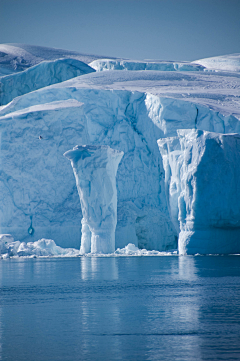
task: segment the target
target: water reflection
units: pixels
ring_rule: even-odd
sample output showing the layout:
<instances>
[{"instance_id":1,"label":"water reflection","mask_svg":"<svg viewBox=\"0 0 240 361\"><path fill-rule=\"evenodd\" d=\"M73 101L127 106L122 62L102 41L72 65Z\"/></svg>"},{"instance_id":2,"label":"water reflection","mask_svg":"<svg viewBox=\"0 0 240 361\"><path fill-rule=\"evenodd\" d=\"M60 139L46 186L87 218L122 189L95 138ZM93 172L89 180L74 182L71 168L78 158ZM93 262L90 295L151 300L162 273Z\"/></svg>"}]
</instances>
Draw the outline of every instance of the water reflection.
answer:
<instances>
[{"instance_id":1,"label":"water reflection","mask_svg":"<svg viewBox=\"0 0 240 361\"><path fill-rule=\"evenodd\" d=\"M154 284L158 284L158 288L154 289L154 297L148 305L146 324L150 322L154 337L149 337L148 352L150 361L156 359L156 352L162 350L162 359L171 359L187 360L191 359L202 360L200 348L201 340L201 335L199 335L199 315L201 294L195 287L195 283L197 279L197 272L194 257L178 257L170 260L164 259L160 267L161 267L157 275L154 273L152 280Z\"/></svg>"},{"instance_id":2,"label":"water reflection","mask_svg":"<svg viewBox=\"0 0 240 361\"><path fill-rule=\"evenodd\" d=\"M34 361L66 360L112 360L164 360L201 361L209 359L240 360L239 336L240 332L240 258L220 257L189 257L134 257L104 258L84 257L72 259L38 260L33 259L22 261L9 260L0 262L1 297L0 320L0 331L2 360L14 360L21 361L32 360L34 354Z\"/></svg>"},{"instance_id":3,"label":"water reflection","mask_svg":"<svg viewBox=\"0 0 240 361\"><path fill-rule=\"evenodd\" d=\"M190 281L196 281L197 277L197 271L195 263L196 261L196 257L192 256L179 256L178 259L178 276L180 280Z\"/></svg>"},{"instance_id":4,"label":"water reflection","mask_svg":"<svg viewBox=\"0 0 240 361\"><path fill-rule=\"evenodd\" d=\"M2 340L3 334L2 319L2 313L3 315L1 304L0 307L0 360L2 360ZM0 265L0 286L2 289L2 268Z\"/></svg>"},{"instance_id":5,"label":"water reflection","mask_svg":"<svg viewBox=\"0 0 240 361\"><path fill-rule=\"evenodd\" d=\"M81 274L82 280L117 280L118 278L118 267L116 258L112 258L86 257L82 257L80 258L81 262Z\"/></svg>"}]
</instances>

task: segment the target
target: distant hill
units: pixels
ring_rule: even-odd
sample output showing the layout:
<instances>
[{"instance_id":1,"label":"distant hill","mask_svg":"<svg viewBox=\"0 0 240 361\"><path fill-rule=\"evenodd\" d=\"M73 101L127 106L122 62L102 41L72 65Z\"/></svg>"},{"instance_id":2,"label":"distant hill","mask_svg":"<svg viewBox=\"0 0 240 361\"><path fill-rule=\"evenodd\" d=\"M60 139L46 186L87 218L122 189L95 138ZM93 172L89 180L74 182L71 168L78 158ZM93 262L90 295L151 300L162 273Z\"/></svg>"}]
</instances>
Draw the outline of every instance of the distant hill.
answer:
<instances>
[{"instance_id":1,"label":"distant hill","mask_svg":"<svg viewBox=\"0 0 240 361\"><path fill-rule=\"evenodd\" d=\"M0 44L0 76L7 75L16 72L22 71L43 61L48 60L54 60L62 58L70 58L78 60L88 64L96 59L109 58L105 56L91 55L78 53L78 52L52 48L22 44Z\"/></svg>"}]
</instances>

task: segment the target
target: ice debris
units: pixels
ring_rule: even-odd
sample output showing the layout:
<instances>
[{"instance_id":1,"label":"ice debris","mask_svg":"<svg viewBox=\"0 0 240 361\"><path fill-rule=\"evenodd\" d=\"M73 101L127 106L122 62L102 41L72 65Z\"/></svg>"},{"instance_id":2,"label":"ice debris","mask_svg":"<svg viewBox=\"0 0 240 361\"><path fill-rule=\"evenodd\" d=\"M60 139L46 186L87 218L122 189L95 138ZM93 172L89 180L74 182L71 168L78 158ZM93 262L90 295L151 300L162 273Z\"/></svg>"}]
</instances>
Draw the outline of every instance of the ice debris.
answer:
<instances>
[{"instance_id":1,"label":"ice debris","mask_svg":"<svg viewBox=\"0 0 240 361\"><path fill-rule=\"evenodd\" d=\"M115 232L117 221L117 199L116 176L119 163L122 158L124 153L120 151L112 149L108 146L99 146L86 145L82 146L77 146L64 154L71 162L73 169L80 199L83 217L82 222L82 233L80 254L91 253L111 253L115 251Z\"/></svg>"},{"instance_id":2,"label":"ice debris","mask_svg":"<svg viewBox=\"0 0 240 361\"><path fill-rule=\"evenodd\" d=\"M77 257L81 256L79 250L72 248L62 248L56 245L54 241L50 239L42 239L35 242L25 242L15 241L11 235L5 234L7 235L0 235L0 259L14 258L18 258L20 257L24 258L59 257ZM176 255L178 254L177 250L170 250L166 252L161 252L153 250L149 251L145 249L138 249L135 245L130 243L122 249L118 248L115 252L109 253L88 253L83 255L86 257L112 257L135 256L157 256Z\"/></svg>"},{"instance_id":3,"label":"ice debris","mask_svg":"<svg viewBox=\"0 0 240 361\"><path fill-rule=\"evenodd\" d=\"M0 258L19 257L75 257L79 255L79 250L71 248L62 248L56 245L54 241L50 239L42 239L35 242L25 242L15 241L11 235L0 235Z\"/></svg>"}]
</instances>

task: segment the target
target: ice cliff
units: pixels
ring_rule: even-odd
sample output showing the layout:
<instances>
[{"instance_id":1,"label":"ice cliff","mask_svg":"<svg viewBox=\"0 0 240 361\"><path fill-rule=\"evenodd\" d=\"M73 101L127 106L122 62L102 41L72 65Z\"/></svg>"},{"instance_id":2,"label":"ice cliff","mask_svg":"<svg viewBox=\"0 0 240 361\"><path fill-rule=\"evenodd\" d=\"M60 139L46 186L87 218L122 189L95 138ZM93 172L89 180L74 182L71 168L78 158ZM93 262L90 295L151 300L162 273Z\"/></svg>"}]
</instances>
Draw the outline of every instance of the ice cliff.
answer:
<instances>
[{"instance_id":1,"label":"ice cliff","mask_svg":"<svg viewBox=\"0 0 240 361\"><path fill-rule=\"evenodd\" d=\"M153 61L138 61L111 59L98 59L88 64L97 71L116 70L129 70L133 71L133 70L137 71L141 70L166 71L202 71L206 68L200 64L196 64L185 62L175 62Z\"/></svg>"},{"instance_id":2,"label":"ice cliff","mask_svg":"<svg viewBox=\"0 0 240 361\"><path fill-rule=\"evenodd\" d=\"M80 247L82 213L73 174L68 160L63 157L63 153L72 148L77 144L107 145L124 153L117 175L118 209L118 222L116 230L116 246L121 248L130 242L142 248L163 250L176 247L176 242L166 206L165 195L161 191L163 184L163 171L156 141L164 134L152 121L148 114L146 95L138 92L94 90L89 89L77 90L71 88L69 92L64 91L61 96L54 93L54 99L62 99L54 102L49 92L45 97L51 102L31 106L32 102L24 109L9 113L1 118L1 189L2 193L1 204L1 233L9 233L21 241L36 241L41 238L55 239L59 246ZM36 100L40 100L39 95L33 92L18 98L18 102L25 97L36 95ZM34 234L28 234L28 229L31 223L31 215Z\"/></svg>"},{"instance_id":3,"label":"ice cliff","mask_svg":"<svg viewBox=\"0 0 240 361\"><path fill-rule=\"evenodd\" d=\"M173 223L179 235L178 249L180 254L219 254L240 253L240 175L240 170L237 165L240 161L240 134L224 134L214 133L198 130L178 130L178 136L159 140L158 144L162 155L165 173L166 192L168 196L168 202Z\"/></svg>"},{"instance_id":4,"label":"ice cliff","mask_svg":"<svg viewBox=\"0 0 240 361\"><path fill-rule=\"evenodd\" d=\"M240 79L238 73L194 71L169 71L144 70L130 71L114 70L94 72L79 76L63 82L32 91L16 98L0 108L1 155L0 172L0 233L13 235L14 239L24 242L36 242L40 239L53 239L61 247L80 247L82 212L77 191L75 178L70 164L63 154L77 145L106 146L124 153L116 175L117 209L117 223L115 235L116 248L122 248L131 243L140 248L153 249L161 251L176 248L179 233L182 226L178 218L178 189L172 188L171 198L165 183L169 176L165 168L165 161L159 151L157 140L178 136L178 129L192 129L220 133L240 133L239 125L240 113ZM176 160L175 168L167 167L177 180L178 164ZM192 252L190 246L185 247L186 252Z\"/></svg>"},{"instance_id":5,"label":"ice cliff","mask_svg":"<svg viewBox=\"0 0 240 361\"><path fill-rule=\"evenodd\" d=\"M77 146L64 154L71 162L76 180L79 195L81 203L81 207L83 216L82 221L82 233L80 253L83 254L91 252L94 253L113 253L115 250L115 232L117 221L117 199L116 176L119 163L124 153L113 149L108 146Z\"/></svg>"}]
</instances>

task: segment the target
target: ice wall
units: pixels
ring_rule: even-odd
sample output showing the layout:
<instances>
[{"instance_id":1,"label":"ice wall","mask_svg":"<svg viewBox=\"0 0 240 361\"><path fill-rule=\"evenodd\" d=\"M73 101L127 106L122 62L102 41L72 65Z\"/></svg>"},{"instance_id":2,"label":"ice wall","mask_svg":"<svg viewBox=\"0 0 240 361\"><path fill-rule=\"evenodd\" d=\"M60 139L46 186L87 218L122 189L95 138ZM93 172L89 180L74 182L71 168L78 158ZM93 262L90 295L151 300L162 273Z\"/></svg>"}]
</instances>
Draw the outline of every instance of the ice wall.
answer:
<instances>
[{"instance_id":1,"label":"ice wall","mask_svg":"<svg viewBox=\"0 0 240 361\"><path fill-rule=\"evenodd\" d=\"M83 217L82 222L82 235L80 253L82 254L91 252L94 253L111 253L115 251L115 232L117 221L117 199L116 176L119 163L123 157L123 152L112 149L108 146L95 146L77 146L64 154L71 162L73 169L80 199Z\"/></svg>"},{"instance_id":2,"label":"ice wall","mask_svg":"<svg viewBox=\"0 0 240 361\"><path fill-rule=\"evenodd\" d=\"M137 70L138 71L142 70L163 71L202 71L206 68L202 65L185 62L175 62L153 61L143 61L145 62L139 61L130 60L112 59L99 59L92 61L89 65L97 71L116 70L128 70L133 71Z\"/></svg>"},{"instance_id":3,"label":"ice wall","mask_svg":"<svg viewBox=\"0 0 240 361\"><path fill-rule=\"evenodd\" d=\"M0 187L2 195L0 199L0 233L11 233L17 241L32 242L42 238L54 239L60 247L79 247L81 236L81 209L74 176L68 160L61 155L78 144L107 145L124 153L117 175L118 209L117 215L118 219L116 230L116 247L123 248L129 243L133 243L140 248L154 249L159 251L176 248L176 235L173 231L166 204L164 189L162 163L156 140L165 135L150 117L145 94L137 92L82 89L69 88L55 92L49 88L27 94L13 101L11 106L24 104L25 108L8 114L0 119L1 140ZM28 234L28 229L31 223L30 216L32 216L33 235ZM3 111L9 110L8 105Z\"/></svg>"},{"instance_id":4,"label":"ice wall","mask_svg":"<svg viewBox=\"0 0 240 361\"><path fill-rule=\"evenodd\" d=\"M162 160L157 144L158 139L176 135L179 128L197 128L219 132L239 132L239 121L233 116L225 116L206 107L176 99L159 97L148 93L100 89L80 89L73 85L69 85L65 82L61 85L49 87L23 95L0 109L1 152L0 175L0 187L2 196L0 200L0 233L11 233L17 241L32 242L42 238L54 239L60 247L79 247L81 236L81 209L74 176L68 161L61 155L78 144L107 145L124 153L117 175L118 211L118 221L116 229L116 247L123 248L129 243L133 243L140 248L154 249L160 251L177 247L177 231L173 227L167 206ZM31 215L34 233L30 235L28 229L31 223ZM92 75L84 75L78 78L85 80Z\"/></svg>"},{"instance_id":5,"label":"ice wall","mask_svg":"<svg viewBox=\"0 0 240 361\"><path fill-rule=\"evenodd\" d=\"M240 163L240 134L221 134L203 131L195 130L178 130L178 136L159 140L158 143L163 159L166 187L169 197L169 206L173 222L180 231L179 238L179 254L219 254L240 253L240 169L235 165Z\"/></svg>"},{"instance_id":6,"label":"ice wall","mask_svg":"<svg viewBox=\"0 0 240 361\"><path fill-rule=\"evenodd\" d=\"M50 85L65 81L67 80L81 75L90 73L96 71L86 64L78 60L74 59L60 59L53 61L45 61L30 68L24 71L17 73L5 76L0 79L0 106L8 103L14 98L33 91Z\"/></svg>"}]
</instances>

